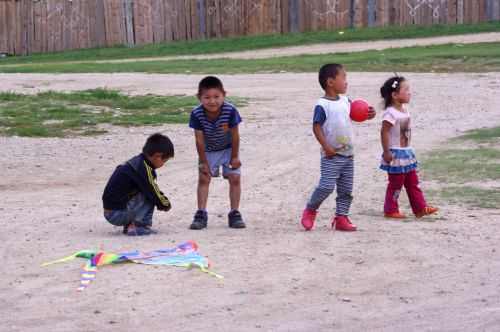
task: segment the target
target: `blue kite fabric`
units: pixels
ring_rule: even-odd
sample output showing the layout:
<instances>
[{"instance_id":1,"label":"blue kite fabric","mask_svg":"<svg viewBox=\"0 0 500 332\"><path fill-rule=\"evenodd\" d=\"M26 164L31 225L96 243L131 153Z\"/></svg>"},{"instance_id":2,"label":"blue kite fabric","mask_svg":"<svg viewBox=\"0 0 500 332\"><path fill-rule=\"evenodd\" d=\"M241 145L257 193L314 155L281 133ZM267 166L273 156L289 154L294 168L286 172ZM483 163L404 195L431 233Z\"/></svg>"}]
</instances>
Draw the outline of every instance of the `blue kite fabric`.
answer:
<instances>
[{"instance_id":1,"label":"blue kite fabric","mask_svg":"<svg viewBox=\"0 0 500 332\"><path fill-rule=\"evenodd\" d=\"M116 253L87 250L82 250L77 252L70 256L54 261L42 264L42 266L65 262L78 258L84 258L88 260L86 264L82 267L79 290L80 291L84 290L95 278L98 266L125 263L135 263L149 265L164 265L191 268L195 267L208 274L221 279L224 277L209 270L210 265L209 260L198 252L198 246L196 242L192 241L188 241L178 245L174 248L162 249L147 252L135 251L115 254Z\"/></svg>"}]
</instances>

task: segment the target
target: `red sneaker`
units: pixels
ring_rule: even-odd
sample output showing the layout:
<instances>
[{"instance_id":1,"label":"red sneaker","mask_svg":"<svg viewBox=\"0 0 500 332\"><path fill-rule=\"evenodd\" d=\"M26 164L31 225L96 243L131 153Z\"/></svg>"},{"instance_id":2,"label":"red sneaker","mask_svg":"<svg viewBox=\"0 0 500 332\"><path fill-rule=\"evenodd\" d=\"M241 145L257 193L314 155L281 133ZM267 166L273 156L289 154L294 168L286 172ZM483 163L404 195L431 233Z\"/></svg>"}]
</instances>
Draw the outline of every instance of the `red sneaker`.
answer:
<instances>
[{"instance_id":1,"label":"red sneaker","mask_svg":"<svg viewBox=\"0 0 500 332\"><path fill-rule=\"evenodd\" d=\"M418 213L415 214L416 218L421 218L424 216L430 215L436 213L439 209L434 207L428 206L426 206L423 210Z\"/></svg>"},{"instance_id":2,"label":"red sneaker","mask_svg":"<svg viewBox=\"0 0 500 332\"><path fill-rule=\"evenodd\" d=\"M318 212L307 208L305 209L304 209L301 221L302 226L304 227L306 231L308 231L312 229L314 225L315 220L317 213Z\"/></svg>"},{"instance_id":3,"label":"red sneaker","mask_svg":"<svg viewBox=\"0 0 500 332\"><path fill-rule=\"evenodd\" d=\"M335 216L332 222L332 229L334 226L336 230L345 231L356 231L357 229L356 225L352 224L350 220L347 216Z\"/></svg>"},{"instance_id":4,"label":"red sneaker","mask_svg":"<svg viewBox=\"0 0 500 332\"><path fill-rule=\"evenodd\" d=\"M406 215L403 214L398 211L390 213L384 213L384 217L387 218L399 219L403 219L406 218Z\"/></svg>"}]
</instances>

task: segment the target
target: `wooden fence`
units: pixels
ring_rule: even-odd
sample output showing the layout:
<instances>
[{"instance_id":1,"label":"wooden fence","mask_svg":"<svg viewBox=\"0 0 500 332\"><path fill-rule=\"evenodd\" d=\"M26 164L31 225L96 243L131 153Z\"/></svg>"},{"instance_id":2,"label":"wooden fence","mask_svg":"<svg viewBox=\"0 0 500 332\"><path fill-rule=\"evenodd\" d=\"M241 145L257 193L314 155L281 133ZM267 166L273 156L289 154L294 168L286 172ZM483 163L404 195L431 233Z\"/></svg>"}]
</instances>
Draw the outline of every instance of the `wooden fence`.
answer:
<instances>
[{"instance_id":1,"label":"wooden fence","mask_svg":"<svg viewBox=\"0 0 500 332\"><path fill-rule=\"evenodd\" d=\"M298 32L316 30L327 30L349 27L420 24L420 25L473 23L500 19L500 0L0 0L0 53L25 54L83 48L102 47L123 44L131 46L151 43L260 34Z\"/></svg>"}]
</instances>

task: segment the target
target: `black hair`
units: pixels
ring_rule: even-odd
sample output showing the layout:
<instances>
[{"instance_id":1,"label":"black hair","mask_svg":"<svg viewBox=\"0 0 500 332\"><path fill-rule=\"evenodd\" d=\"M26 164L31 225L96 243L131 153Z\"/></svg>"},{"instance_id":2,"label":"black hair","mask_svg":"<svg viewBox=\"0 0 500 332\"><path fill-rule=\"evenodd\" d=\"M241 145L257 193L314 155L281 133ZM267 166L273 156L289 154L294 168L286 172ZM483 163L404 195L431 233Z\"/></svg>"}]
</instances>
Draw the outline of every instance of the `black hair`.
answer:
<instances>
[{"instance_id":1,"label":"black hair","mask_svg":"<svg viewBox=\"0 0 500 332\"><path fill-rule=\"evenodd\" d=\"M399 92L402 83L406 80L404 77L396 75L386 80L382 87L380 88L380 92L381 96L384 100L385 109L386 108L392 105L393 102L392 97L392 93L395 92Z\"/></svg>"},{"instance_id":2,"label":"black hair","mask_svg":"<svg viewBox=\"0 0 500 332\"><path fill-rule=\"evenodd\" d=\"M162 153L162 159L173 158L174 156L174 148L173 144L169 138L161 133L156 133L150 136L149 136L142 150L144 154L150 157L157 153Z\"/></svg>"},{"instance_id":3,"label":"black hair","mask_svg":"<svg viewBox=\"0 0 500 332\"><path fill-rule=\"evenodd\" d=\"M324 90L326 89L328 77L329 78L335 79L338 74L343 68L344 67L340 64L334 63L329 63L331 64L326 64L321 67L319 71L319 83L323 89Z\"/></svg>"},{"instance_id":4,"label":"black hair","mask_svg":"<svg viewBox=\"0 0 500 332\"><path fill-rule=\"evenodd\" d=\"M200 81L198 87L198 96L199 98L202 94L204 90L213 89L218 89L225 93L225 91L221 80L218 78L214 76L207 76Z\"/></svg>"}]
</instances>

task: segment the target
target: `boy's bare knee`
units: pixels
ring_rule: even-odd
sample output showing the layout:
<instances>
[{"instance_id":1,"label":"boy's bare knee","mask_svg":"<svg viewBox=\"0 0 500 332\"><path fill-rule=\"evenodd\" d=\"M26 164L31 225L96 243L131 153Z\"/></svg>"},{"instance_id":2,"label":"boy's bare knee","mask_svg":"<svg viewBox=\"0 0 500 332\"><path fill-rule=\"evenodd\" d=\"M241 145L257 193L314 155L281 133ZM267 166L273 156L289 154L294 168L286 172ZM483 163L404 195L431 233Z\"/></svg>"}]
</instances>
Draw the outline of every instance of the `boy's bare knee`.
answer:
<instances>
[{"instance_id":1,"label":"boy's bare knee","mask_svg":"<svg viewBox=\"0 0 500 332\"><path fill-rule=\"evenodd\" d=\"M238 174L231 174L227 177L230 184L231 185L240 185L240 175Z\"/></svg>"},{"instance_id":2,"label":"boy's bare knee","mask_svg":"<svg viewBox=\"0 0 500 332\"><path fill-rule=\"evenodd\" d=\"M199 185L209 185L211 178L209 175L205 174L200 172L199 175Z\"/></svg>"}]
</instances>

